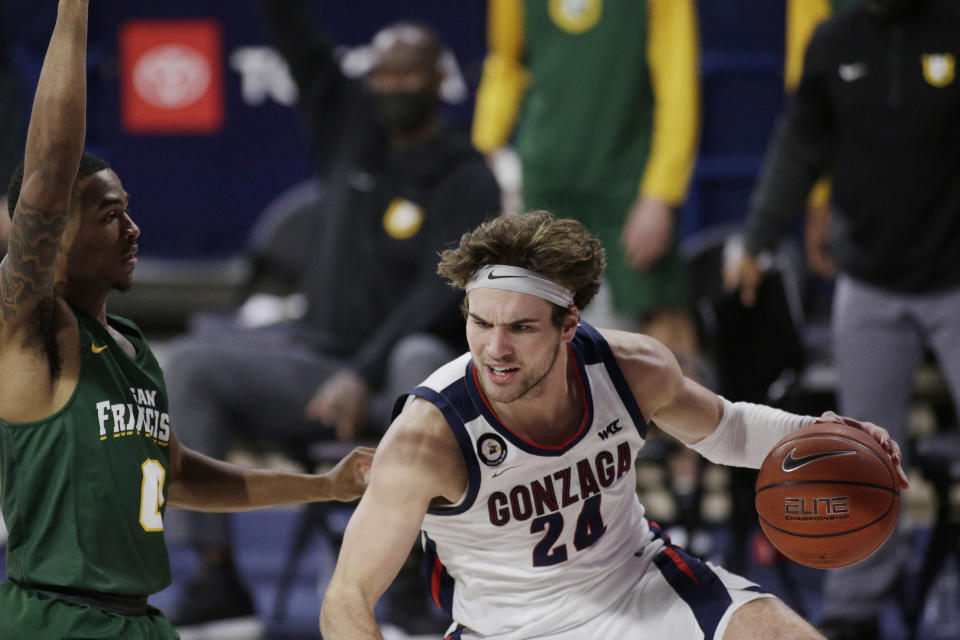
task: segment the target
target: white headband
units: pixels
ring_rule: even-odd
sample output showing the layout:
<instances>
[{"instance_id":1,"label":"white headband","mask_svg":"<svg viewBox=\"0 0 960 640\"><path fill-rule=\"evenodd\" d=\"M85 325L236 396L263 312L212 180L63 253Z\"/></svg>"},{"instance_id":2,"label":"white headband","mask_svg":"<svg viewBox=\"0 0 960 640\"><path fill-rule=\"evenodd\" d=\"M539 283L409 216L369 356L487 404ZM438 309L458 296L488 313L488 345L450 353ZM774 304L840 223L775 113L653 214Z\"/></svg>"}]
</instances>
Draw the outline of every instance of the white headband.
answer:
<instances>
[{"instance_id":1,"label":"white headband","mask_svg":"<svg viewBox=\"0 0 960 640\"><path fill-rule=\"evenodd\" d=\"M574 299L572 293L536 272L522 268L508 265L488 265L479 269L465 288L466 293L475 288L491 288L518 292L536 296L565 308L574 304Z\"/></svg>"}]
</instances>

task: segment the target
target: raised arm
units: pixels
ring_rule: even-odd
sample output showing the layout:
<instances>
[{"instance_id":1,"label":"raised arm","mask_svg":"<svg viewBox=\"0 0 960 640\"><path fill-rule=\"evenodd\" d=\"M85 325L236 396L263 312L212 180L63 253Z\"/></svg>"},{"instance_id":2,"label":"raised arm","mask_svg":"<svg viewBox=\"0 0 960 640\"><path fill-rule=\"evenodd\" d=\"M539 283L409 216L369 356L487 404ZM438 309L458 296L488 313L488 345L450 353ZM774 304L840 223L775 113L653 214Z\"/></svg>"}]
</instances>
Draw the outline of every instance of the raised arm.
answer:
<instances>
[{"instance_id":1,"label":"raised arm","mask_svg":"<svg viewBox=\"0 0 960 640\"><path fill-rule=\"evenodd\" d=\"M318 475L248 468L214 459L182 446L174 434L171 438L171 479L168 490L168 506L198 511L219 512L235 512L288 504L322 501L350 501L359 498L365 487L365 476L369 471L373 456L373 449L358 446L346 456L329 472Z\"/></svg>"},{"instance_id":2,"label":"raised arm","mask_svg":"<svg viewBox=\"0 0 960 640\"><path fill-rule=\"evenodd\" d=\"M33 312L43 300L52 297L55 265L62 235L68 219L71 192L82 154L85 136L87 0L60 0L57 19L43 64L32 109L25 152L23 181L10 232L9 253L0 268L0 342L9 344L12 334L32 322Z\"/></svg>"},{"instance_id":3,"label":"raised arm","mask_svg":"<svg viewBox=\"0 0 960 640\"><path fill-rule=\"evenodd\" d=\"M299 92L298 107L309 136L314 158L320 171L325 171L338 160L337 154L346 131L357 136L357 129L348 125L358 116L359 86L344 75L333 53L333 46L304 0L259 0L260 11L273 43L288 65Z\"/></svg>"},{"instance_id":4,"label":"raised arm","mask_svg":"<svg viewBox=\"0 0 960 640\"><path fill-rule=\"evenodd\" d=\"M323 601L320 624L323 637L328 640L378 640L382 638L374 617L375 604L397 574L416 540L425 514L433 498L438 497L454 502L460 498L466 485L466 473L461 452L441 413L432 405L423 400L415 400L395 421L380 444L375 457L369 487L347 526L336 569Z\"/></svg>"}]
</instances>

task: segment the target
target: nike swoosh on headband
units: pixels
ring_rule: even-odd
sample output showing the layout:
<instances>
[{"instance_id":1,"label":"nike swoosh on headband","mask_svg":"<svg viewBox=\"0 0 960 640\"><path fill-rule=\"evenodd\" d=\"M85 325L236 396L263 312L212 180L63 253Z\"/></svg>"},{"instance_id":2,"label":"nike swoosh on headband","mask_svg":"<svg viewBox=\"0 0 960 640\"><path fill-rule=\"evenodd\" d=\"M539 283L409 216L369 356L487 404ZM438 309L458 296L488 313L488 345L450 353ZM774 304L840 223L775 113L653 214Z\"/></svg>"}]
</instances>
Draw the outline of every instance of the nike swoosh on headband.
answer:
<instances>
[{"instance_id":1,"label":"nike swoosh on headband","mask_svg":"<svg viewBox=\"0 0 960 640\"><path fill-rule=\"evenodd\" d=\"M518 292L536 296L565 308L575 303L573 293L539 273L523 268L511 265L495 264L480 267L464 288L467 293L476 288L492 288Z\"/></svg>"}]
</instances>

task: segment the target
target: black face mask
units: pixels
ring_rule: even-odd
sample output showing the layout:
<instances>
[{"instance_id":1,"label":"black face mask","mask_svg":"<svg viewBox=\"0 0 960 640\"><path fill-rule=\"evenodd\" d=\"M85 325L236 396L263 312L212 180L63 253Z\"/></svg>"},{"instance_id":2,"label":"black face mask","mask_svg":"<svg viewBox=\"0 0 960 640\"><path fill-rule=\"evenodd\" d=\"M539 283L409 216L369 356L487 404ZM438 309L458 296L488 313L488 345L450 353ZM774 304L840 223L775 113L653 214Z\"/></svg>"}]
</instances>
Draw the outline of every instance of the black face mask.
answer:
<instances>
[{"instance_id":1,"label":"black face mask","mask_svg":"<svg viewBox=\"0 0 960 640\"><path fill-rule=\"evenodd\" d=\"M926 0L865 0L866 8L874 15L882 20L895 19L907 14L923 5Z\"/></svg>"},{"instance_id":2,"label":"black face mask","mask_svg":"<svg viewBox=\"0 0 960 640\"><path fill-rule=\"evenodd\" d=\"M394 92L386 93L370 92L378 119L384 128L390 133L409 133L415 131L433 117L436 109L437 97L431 92L425 91L417 92Z\"/></svg>"}]
</instances>

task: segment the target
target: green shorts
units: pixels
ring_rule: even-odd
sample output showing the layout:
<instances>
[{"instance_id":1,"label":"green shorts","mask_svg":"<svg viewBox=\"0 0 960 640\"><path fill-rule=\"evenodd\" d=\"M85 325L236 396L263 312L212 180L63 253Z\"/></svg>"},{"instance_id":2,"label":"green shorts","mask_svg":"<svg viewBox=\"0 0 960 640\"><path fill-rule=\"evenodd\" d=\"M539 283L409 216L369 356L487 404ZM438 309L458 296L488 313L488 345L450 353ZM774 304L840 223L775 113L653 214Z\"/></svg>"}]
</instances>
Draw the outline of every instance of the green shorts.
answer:
<instances>
[{"instance_id":1,"label":"green shorts","mask_svg":"<svg viewBox=\"0 0 960 640\"><path fill-rule=\"evenodd\" d=\"M630 267L620 239L627 214L636 197L636 190L620 190L621 193L588 195L581 194L571 195L525 191L527 210L545 209L557 216L579 220L600 240L606 252L607 266L604 276L611 290L613 307L617 312L644 316L662 310L687 308L691 302L691 289L686 268L679 250L680 228L675 224L673 242L667 254L657 261L647 271L639 272Z\"/></svg>"},{"instance_id":2,"label":"green shorts","mask_svg":"<svg viewBox=\"0 0 960 640\"><path fill-rule=\"evenodd\" d=\"M171 624L158 609L148 606L147 614L129 616L109 612L87 605L83 605L21 587L8 580L0 585L0 639L56 640L179 640L179 636Z\"/></svg>"}]
</instances>

